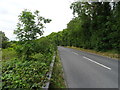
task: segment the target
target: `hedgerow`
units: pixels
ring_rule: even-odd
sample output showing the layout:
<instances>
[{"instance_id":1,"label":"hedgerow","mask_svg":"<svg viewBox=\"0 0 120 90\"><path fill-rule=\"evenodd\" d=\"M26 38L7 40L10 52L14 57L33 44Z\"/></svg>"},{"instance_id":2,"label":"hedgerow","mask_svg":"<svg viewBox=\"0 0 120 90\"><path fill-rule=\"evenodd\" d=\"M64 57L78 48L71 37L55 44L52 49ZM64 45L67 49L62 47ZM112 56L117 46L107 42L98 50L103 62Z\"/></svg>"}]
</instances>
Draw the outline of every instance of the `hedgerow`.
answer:
<instances>
[{"instance_id":1,"label":"hedgerow","mask_svg":"<svg viewBox=\"0 0 120 90\"><path fill-rule=\"evenodd\" d=\"M10 88L20 88L37 89L42 88L47 81L47 77L46 75L49 70L50 64L51 63L54 52L54 46L48 39L44 38L38 40L35 40L36 44L32 47L34 51L31 54L29 60L25 60L25 58L22 58L23 55L24 57L24 54L22 53L17 52L16 56L18 57L13 56L8 59L10 60L3 60L2 63L2 87L3 89ZM3 55L5 54L4 51L9 51L9 53L14 51L12 51L12 50L16 51L13 49L15 48L11 49L11 51L6 49L7 50L3 50ZM41 48L43 42L45 47L43 48ZM18 54L21 54L21 57L20 56L19 58ZM16 52L18 50L17 48ZM36 47L38 48L35 48Z\"/></svg>"}]
</instances>

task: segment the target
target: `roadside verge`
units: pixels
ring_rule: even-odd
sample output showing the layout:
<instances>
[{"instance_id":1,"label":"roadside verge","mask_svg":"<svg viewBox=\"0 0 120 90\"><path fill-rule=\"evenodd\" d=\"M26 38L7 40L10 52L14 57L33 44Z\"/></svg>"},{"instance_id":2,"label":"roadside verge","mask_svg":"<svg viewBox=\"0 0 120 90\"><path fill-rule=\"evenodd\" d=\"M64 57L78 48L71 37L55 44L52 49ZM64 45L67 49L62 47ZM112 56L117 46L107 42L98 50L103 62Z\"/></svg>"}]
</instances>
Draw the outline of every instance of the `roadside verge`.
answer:
<instances>
[{"instance_id":1,"label":"roadside verge","mask_svg":"<svg viewBox=\"0 0 120 90\"><path fill-rule=\"evenodd\" d=\"M53 69L53 71L50 83L49 90L54 90L56 88L67 88L66 84L65 83L63 71L62 63L61 63L58 51L56 53L55 61Z\"/></svg>"}]
</instances>

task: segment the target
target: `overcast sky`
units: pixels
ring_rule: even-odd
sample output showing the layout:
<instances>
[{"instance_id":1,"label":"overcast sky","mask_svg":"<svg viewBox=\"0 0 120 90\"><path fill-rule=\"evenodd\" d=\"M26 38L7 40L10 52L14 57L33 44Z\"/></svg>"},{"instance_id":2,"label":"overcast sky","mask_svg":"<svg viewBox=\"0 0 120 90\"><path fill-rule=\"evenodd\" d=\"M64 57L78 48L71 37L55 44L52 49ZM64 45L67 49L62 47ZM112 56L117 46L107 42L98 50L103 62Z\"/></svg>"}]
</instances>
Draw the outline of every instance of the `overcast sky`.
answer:
<instances>
[{"instance_id":1,"label":"overcast sky","mask_svg":"<svg viewBox=\"0 0 120 90\"><path fill-rule=\"evenodd\" d=\"M57 32L62 30L66 28L66 24L73 18L72 11L71 9L70 11L70 7L69 9L71 3L75 1L73 0L0 0L0 31L1 31L5 32L6 36L11 40L15 40L16 38L14 37L16 37L13 33L13 32L16 27L16 25L18 21L18 16L24 9L28 9L32 11L32 12L36 10L39 10L40 11L40 15L46 18L48 18L52 19L52 22L48 24L46 24L46 28L43 30L45 31L44 36L45 36L51 33L52 32Z\"/></svg>"}]
</instances>

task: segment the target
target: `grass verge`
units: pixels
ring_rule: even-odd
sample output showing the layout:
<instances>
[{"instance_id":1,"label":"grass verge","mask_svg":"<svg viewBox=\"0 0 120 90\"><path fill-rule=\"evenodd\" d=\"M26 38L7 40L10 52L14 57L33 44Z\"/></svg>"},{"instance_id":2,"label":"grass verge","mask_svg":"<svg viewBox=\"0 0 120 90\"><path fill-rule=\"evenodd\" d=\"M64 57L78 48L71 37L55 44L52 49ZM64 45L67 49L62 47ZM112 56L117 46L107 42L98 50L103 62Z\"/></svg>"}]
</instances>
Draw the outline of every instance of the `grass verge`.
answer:
<instances>
[{"instance_id":1,"label":"grass verge","mask_svg":"<svg viewBox=\"0 0 120 90\"><path fill-rule=\"evenodd\" d=\"M73 47L67 46L67 48L70 48L78 50L87 52L97 54L103 56L104 56L115 59L119 60L120 59L119 55L120 56L117 52L113 51L102 52L98 52L94 50L86 49L74 47L72 46Z\"/></svg>"},{"instance_id":2,"label":"grass verge","mask_svg":"<svg viewBox=\"0 0 120 90\"><path fill-rule=\"evenodd\" d=\"M51 78L49 90L54 90L56 88L67 88L65 82L63 74L62 64L60 60L60 58L57 50L54 66L53 69L52 77Z\"/></svg>"}]
</instances>

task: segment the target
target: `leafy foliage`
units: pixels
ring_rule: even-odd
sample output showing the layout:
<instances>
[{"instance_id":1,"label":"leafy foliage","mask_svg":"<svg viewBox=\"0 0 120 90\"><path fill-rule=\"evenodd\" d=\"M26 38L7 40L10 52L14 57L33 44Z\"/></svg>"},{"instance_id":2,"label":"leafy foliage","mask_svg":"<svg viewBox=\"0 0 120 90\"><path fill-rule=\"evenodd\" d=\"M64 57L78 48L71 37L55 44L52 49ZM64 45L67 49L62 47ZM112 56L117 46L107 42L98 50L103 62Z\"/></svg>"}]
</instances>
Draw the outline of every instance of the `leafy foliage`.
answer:
<instances>
[{"instance_id":1,"label":"leafy foliage","mask_svg":"<svg viewBox=\"0 0 120 90\"><path fill-rule=\"evenodd\" d=\"M6 37L4 32L0 31L0 48L4 48L4 49L8 47L9 47L9 43L8 40L10 40Z\"/></svg>"},{"instance_id":2,"label":"leafy foliage","mask_svg":"<svg viewBox=\"0 0 120 90\"><path fill-rule=\"evenodd\" d=\"M53 53L54 49L54 45L49 39L45 37L41 37L40 39L36 40L36 46L34 46L35 48L35 52L41 52L43 54L49 53Z\"/></svg>"},{"instance_id":3,"label":"leafy foliage","mask_svg":"<svg viewBox=\"0 0 120 90\"><path fill-rule=\"evenodd\" d=\"M50 38L58 45L68 46L72 46L84 48L89 49L93 49L97 51L105 51L114 50L119 52L120 44L120 37L119 32L120 34L120 27L119 29L120 23L119 24L120 15L119 11L120 7L120 2L114 3L113 1L112 3L108 2L90 2L92 3L85 2L75 1L77 2L73 2L70 7L73 11L74 18L67 24L67 28L62 31L61 31L57 33L53 33L48 36Z\"/></svg>"},{"instance_id":4,"label":"leafy foliage","mask_svg":"<svg viewBox=\"0 0 120 90\"><path fill-rule=\"evenodd\" d=\"M2 61L5 61L16 58L17 56L17 55L14 49L12 48L8 48L6 49L2 49Z\"/></svg>"},{"instance_id":5,"label":"leafy foliage","mask_svg":"<svg viewBox=\"0 0 120 90\"><path fill-rule=\"evenodd\" d=\"M24 48L23 46L13 45L17 47L11 48L6 48L8 49L2 51L6 52L7 51L10 56L11 57L6 56L4 52L3 58L4 56L2 63L3 68L2 69L2 73L3 73L2 77L3 89L8 88L22 88L37 89L41 88L47 81L47 77L46 75L49 70L50 63L51 63L54 51L55 50L53 45L48 39L44 37L44 38L39 39L35 41L34 41L36 46L32 46L33 49L34 47L33 53L32 51L29 60L21 59L20 56L18 57L16 57L14 56L20 55L18 53L21 53L21 51L17 52L17 54L16 53L14 49L19 48L19 49ZM44 48L42 48L44 43L45 44L46 44ZM26 56L26 54L25 52L22 56ZM35 48L36 47L38 48Z\"/></svg>"},{"instance_id":6,"label":"leafy foliage","mask_svg":"<svg viewBox=\"0 0 120 90\"><path fill-rule=\"evenodd\" d=\"M3 87L4 89L7 88L30 88L32 89L37 88L41 88L41 87L44 83L47 80L45 76L49 69L48 70L49 64L48 62L48 64L43 62L40 61L42 60L32 61L25 61L23 62L17 59L13 60L5 62L4 62L2 70L3 74L2 77L3 75L2 80Z\"/></svg>"},{"instance_id":7,"label":"leafy foliage","mask_svg":"<svg viewBox=\"0 0 120 90\"><path fill-rule=\"evenodd\" d=\"M16 50L18 53L21 58L22 56L22 59L28 60L32 59L30 58L30 54L31 56L33 52L34 54L36 50L35 50L37 47L37 43L34 43L36 42L32 40L36 40L38 36L37 34L39 34L41 36L43 33L43 28L45 28L44 24L49 23L50 23L51 20L50 19L46 19L43 17L39 15L39 11L37 9L34 13L34 14L26 9L27 10L22 11L22 12L19 16L19 23L17 24L17 28L18 29L14 30L14 34L16 34L18 39L20 40L18 41L21 41L16 49Z\"/></svg>"},{"instance_id":8,"label":"leafy foliage","mask_svg":"<svg viewBox=\"0 0 120 90\"><path fill-rule=\"evenodd\" d=\"M50 23L51 20L50 19L46 19L43 17L39 15L39 11L37 9L34 13L34 14L26 9L23 11L22 12L19 16L19 23L17 24L17 28L18 29L14 30L14 34L16 34L18 39L21 41L33 40L37 39L38 36L36 35L39 34L40 36L43 35L43 28L45 28L44 23Z\"/></svg>"}]
</instances>

